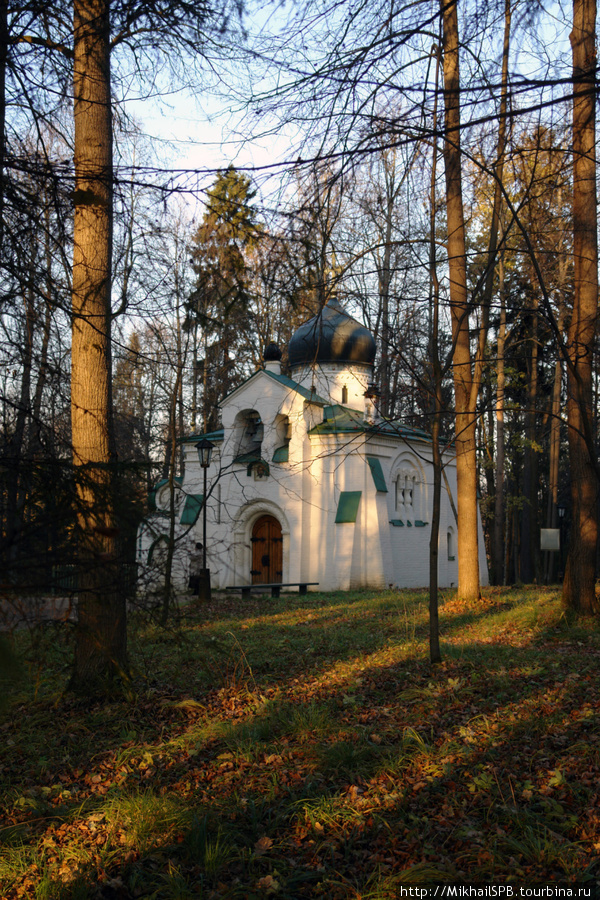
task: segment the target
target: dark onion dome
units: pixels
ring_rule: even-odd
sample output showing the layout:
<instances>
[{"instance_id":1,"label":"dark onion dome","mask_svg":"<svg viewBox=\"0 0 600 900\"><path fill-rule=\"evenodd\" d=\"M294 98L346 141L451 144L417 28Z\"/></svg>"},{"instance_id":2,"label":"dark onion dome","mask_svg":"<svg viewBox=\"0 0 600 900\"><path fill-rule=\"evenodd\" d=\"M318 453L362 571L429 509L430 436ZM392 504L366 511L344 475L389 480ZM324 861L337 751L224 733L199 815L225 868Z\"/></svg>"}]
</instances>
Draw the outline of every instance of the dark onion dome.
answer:
<instances>
[{"instance_id":1,"label":"dark onion dome","mask_svg":"<svg viewBox=\"0 0 600 900\"><path fill-rule=\"evenodd\" d=\"M376 345L374 337L368 329L346 313L337 298L331 298L319 314L301 325L292 336L288 347L289 361L291 368L319 363L336 363L373 365L376 353Z\"/></svg>"},{"instance_id":2,"label":"dark onion dome","mask_svg":"<svg viewBox=\"0 0 600 900\"><path fill-rule=\"evenodd\" d=\"M264 351L263 358L264 362L273 362L280 361L282 357L282 352L279 347L275 342L271 341Z\"/></svg>"}]
</instances>

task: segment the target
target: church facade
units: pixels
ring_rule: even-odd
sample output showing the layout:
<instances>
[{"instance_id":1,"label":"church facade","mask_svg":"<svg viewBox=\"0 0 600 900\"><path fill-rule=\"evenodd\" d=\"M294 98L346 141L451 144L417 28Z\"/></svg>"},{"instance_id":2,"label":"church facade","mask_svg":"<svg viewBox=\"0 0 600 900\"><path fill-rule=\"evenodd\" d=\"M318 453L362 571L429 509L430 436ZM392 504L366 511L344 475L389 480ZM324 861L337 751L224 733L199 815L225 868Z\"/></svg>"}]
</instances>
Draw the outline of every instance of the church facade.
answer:
<instances>
[{"instance_id":1,"label":"church facade","mask_svg":"<svg viewBox=\"0 0 600 900\"><path fill-rule=\"evenodd\" d=\"M432 442L426 432L377 417L371 383L376 347L373 336L334 299L315 317L299 327L289 343L290 376L281 374L281 352L274 344L266 349L263 367L221 401L222 429L205 436L215 445L207 474L206 553L213 588L264 583L318 583L318 590L428 586L429 579L429 549L433 492ZM184 475L172 487L165 481L154 489L154 509L141 525L138 535L138 565L159 577L172 520L175 537L173 581L181 587L187 586L193 550L203 539L204 474L195 445L204 435L194 435L184 440ZM445 448L439 546L439 586L457 586L456 468L452 446ZM482 529L479 522L481 583L488 581Z\"/></svg>"}]
</instances>

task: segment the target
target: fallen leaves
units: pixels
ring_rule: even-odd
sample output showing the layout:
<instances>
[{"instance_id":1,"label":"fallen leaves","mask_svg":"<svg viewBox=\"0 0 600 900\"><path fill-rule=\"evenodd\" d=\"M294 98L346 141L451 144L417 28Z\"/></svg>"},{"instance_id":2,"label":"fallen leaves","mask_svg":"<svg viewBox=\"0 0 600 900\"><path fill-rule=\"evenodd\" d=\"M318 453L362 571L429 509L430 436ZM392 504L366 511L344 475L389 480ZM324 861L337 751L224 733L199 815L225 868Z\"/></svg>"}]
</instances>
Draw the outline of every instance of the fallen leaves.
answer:
<instances>
[{"instance_id":1,"label":"fallen leaves","mask_svg":"<svg viewBox=\"0 0 600 900\"><path fill-rule=\"evenodd\" d=\"M594 864L600 844L598 813L600 645L596 633L578 644L564 631L520 629L505 619L510 602L497 594L481 608L442 604L447 638L461 644L460 655L433 672L421 653L373 645L373 634L359 632L365 621L389 637L398 609L384 598L378 615L364 605L339 603L329 624L326 604L307 615L308 597L298 613L268 601L245 606L239 641L261 640L243 647L259 683L240 683L234 670L202 692L189 683L175 689L177 648L169 643L169 672L134 703L87 710L64 701L49 714L41 704L20 707L18 726L0 744L0 776L4 784L2 832L38 861L11 871L8 898L35 895L42 874L65 883L81 878L100 884L105 896L132 897L202 888L206 896L319 896L349 898L377 877L394 879L431 872L434 862L445 877L478 875L495 881L515 874L537 880L575 879ZM203 623L189 625L208 635L221 612L215 603ZM505 616L502 630L477 631L500 610ZM473 614L474 623L450 631L451 616ZM280 669L269 649L270 629L275 635ZM226 611L235 617L243 607L228 600ZM424 621L421 606L415 605L414 622ZM26 750L36 740L37 754Z\"/></svg>"}]
</instances>

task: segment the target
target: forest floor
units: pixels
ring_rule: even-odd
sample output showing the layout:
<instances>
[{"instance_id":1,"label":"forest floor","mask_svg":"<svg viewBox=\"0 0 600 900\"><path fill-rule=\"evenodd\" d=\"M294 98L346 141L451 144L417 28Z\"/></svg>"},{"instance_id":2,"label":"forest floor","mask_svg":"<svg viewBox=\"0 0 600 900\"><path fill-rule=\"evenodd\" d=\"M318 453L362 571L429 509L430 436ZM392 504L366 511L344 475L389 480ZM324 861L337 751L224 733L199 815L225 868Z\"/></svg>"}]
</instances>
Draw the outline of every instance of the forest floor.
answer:
<instances>
[{"instance_id":1,"label":"forest floor","mask_svg":"<svg viewBox=\"0 0 600 900\"><path fill-rule=\"evenodd\" d=\"M335 900L393 900L407 887L440 884L533 886L543 884L597 886L600 875L600 631L596 622L569 623L562 612L557 589L489 589L479 604L464 604L445 591L440 610L443 663L433 668L428 661L427 592L336 593L247 598L215 597L209 606L183 606L167 630L153 623L147 613L132 614L130 628L131 688L127 699L88 703L64 693L73 647L73 625L64 622L18 630L12 639L23 669L0 719L0 897L51 900L158 898L331 898Z\"/></svg>"}]
</instances>

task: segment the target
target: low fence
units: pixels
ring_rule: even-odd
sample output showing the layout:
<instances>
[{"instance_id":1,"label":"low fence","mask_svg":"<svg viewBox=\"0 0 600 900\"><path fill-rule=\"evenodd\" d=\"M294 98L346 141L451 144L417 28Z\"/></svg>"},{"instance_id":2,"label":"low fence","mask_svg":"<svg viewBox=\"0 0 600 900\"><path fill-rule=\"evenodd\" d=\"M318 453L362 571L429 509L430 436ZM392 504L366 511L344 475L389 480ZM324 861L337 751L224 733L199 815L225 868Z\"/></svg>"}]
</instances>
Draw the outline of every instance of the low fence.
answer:
<instances>
[{"instance_id":1,"label":"low fence","mask_svg":"<svg viewBox=\"0 0 600 900\"><path fill-rule=\"evenodd\" d=\"M54 595L77 593L79 589L78 567L72 563L65 565L52 566L51 588L51 593ZM119 587L127 597L134 594L136 589L137 573L137 565L134 563L123 563L119 568Z\"/></svg>"}]
</instances>

